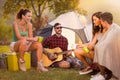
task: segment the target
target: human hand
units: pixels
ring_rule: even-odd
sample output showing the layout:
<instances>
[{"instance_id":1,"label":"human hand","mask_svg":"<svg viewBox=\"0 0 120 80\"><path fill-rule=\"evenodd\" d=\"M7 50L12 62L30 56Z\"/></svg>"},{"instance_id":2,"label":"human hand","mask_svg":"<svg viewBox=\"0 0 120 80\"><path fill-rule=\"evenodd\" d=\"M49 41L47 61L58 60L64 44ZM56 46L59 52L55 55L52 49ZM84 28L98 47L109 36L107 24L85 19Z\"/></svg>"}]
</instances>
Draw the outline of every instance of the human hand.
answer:
<instances>
[{"instance_id":1,"label":"human hand","mask_svg":"<svg viewBox=\"0 0 120 80\"><path fill-rule=\"evenodd\" d=\"M38 41L38 36L37 36L33 38L33 41Z\"/></svg>"},{"instance_id":2,"label":"human hand","mask_svg":"<svg viewBox=\"0 0 120 80\"><path fill-rule=\"evenodd\" d=\"M90 43L89 42L88 47L91 51L94 47L94 44Z\"/></svg>"},{"instance_id":3,"label":"human hand","mask_svg":"<svg viewBox=\"0 0 120 80\"><path fill-rule=\"evenodd\" d=\"M82 44L80 45L76 45L76 49L83 48L85 46Z\"/></svg>"},{"instance_id":4,"label":"human hand","mask_svg":"<svg viewBox=\"0 0 120 80\"><path fill-rule=\"evenodd\" d=\"M48 58L52 61L53 61L58 58L58 56L51 53L48 53Z\"/></svg>"},{"instance_id":5,"label":"human hand","mask_svg":"<svg viewBox=\"0 0 120 80\"><path fill-rule=\"evenodd\" d=\"M67 56L70 56L72 54L72 50L70 50L67 52Z\"/></svg>"}]
</instances>

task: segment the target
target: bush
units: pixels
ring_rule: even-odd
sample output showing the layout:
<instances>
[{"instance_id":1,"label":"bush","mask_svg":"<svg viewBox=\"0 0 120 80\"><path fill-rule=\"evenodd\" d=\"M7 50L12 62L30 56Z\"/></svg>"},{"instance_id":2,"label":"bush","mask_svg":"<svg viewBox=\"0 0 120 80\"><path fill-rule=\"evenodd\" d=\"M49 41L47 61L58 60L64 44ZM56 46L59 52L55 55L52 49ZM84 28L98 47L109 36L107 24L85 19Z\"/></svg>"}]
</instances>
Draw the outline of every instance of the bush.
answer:
<instances>
[{"instance_id":1,"label":"bush","mask_svg":"<svg viewBox=\"0 0 120 80\"><path fill-rule=\"evenodd\" d=\"M4 19L0 19L0 23L1 21L0 26L0 44L8 44L11 40L12 34L12 30L11 26L4 22L6 21Z\"/></svg>"},{"instance_id":2,"label":"bush","mask_svg":"<svg viewBox=\"0 0 120 80\"><path fill-rule=\"evenodd\" d=\"M0 54L10 52L11 51L9 46L0 46Z\"/></svg>"}]
</instances>

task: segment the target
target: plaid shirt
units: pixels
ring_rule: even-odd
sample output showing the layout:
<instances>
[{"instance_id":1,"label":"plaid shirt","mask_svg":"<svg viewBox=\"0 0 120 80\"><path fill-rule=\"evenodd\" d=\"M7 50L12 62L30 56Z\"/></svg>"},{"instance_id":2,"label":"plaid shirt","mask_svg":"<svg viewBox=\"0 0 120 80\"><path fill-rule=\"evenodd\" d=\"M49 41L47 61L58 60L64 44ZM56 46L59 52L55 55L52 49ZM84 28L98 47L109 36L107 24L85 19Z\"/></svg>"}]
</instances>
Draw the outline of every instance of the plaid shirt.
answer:
<instances>
[{"instance_id":1,"label":"plaid shirt","mask_svg":"<svg viewBox=\"0 0 120 80\"><path fill-rule=\"evenodd\" d=\"M57 37L55 33L54 35L49 37L45 40L44 40L42 44L43 46L43 47L52 49L53 48L59 47L64 51L66 51L68 46L68 42L67 38L66 38L63 36Z\"/></svg>"}]
</instances>

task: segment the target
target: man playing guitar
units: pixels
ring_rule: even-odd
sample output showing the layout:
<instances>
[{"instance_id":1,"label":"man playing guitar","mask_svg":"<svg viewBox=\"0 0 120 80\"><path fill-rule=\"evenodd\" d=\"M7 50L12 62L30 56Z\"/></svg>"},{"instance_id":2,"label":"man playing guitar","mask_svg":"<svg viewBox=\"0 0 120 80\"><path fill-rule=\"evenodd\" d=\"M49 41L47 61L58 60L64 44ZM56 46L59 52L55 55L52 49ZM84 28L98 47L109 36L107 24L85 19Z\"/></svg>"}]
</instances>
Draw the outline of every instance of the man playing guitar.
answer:
<instances>
[{"instance_id":1,"label":"man playing guitar","mask_svg":"<svg viewBox=\"0 0 120 80\"><path fill-rule=\"evenodd\" d=\"M58 52L67 51L68 43L67 37L66 39L65 37L61 35L62 29L61 24L60 23L56 23L54 26L55 34L51 36L44 40L42 44L44 48L55 49L53 48L60 47L56 49L57 51L55 52ZM66 62L66 57L67 56L63 55L63 59L59 61L59 60L55 62L51 65L49 66L52 66L64 68L70 68L70 64L67 60ZM57 58L55 56L51 56L51 60L52 59L51 61L55 59ZM49 55L48 57L50 58ZM69 52L71 52L70 50Z\"/></svg>"}]
</instances>

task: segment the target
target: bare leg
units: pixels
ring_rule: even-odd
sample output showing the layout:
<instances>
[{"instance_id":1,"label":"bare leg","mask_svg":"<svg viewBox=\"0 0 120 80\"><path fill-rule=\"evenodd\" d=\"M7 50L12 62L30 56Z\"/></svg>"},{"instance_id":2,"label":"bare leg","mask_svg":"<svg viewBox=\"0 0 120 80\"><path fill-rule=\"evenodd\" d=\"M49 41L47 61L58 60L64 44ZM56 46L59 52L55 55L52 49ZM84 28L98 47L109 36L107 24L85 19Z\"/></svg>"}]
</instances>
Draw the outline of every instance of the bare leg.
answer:
<instances>
[{"instance_id":1,"label":"bare leg","mask_svg":"<svg viewBox=\"0 0 120 80\"><path fill-rule=\"evenodd\" d=\"M35 42L30 46L29 50L31 51L32 50L36 50L37 60L37 62L41 62L40 61L42 57L42 45L40 43L36 42Z\"/></svg>"},{"instance_id":2,"label":"bare leg","mask_svg":"<svg viewBox=\"0 0 120 80\"><path fill-rule=\"evenodd\" d=\"M30 46L29 50L36 50L37 60L38 66L37 64L37 69L44 72L44 71L48 71L45 67L44 69L42 58L42 51L43 53L42 49L42 45L41 44L37 42L32 42L34 43Z\"/></svg>"},{"instance_id":3,"label":"bare leg","mask_svg":"<svg viewBox=\"0 0 120 80\"><path fill-rule=\"evenodd\" d=\"M15 43L14 50L17 52L19 52L19 62L18 60L20 70L25 71L26 71L26 69L24 57L24 53L26 49L27 44L26 46L26 40L19 40L19 41Z\"/></svg>"},{"instance_id":4,"label":"bare leg","mask_svg":"<svg viewBox=\"0 0 120 80\"><path fill-rule=\"evenodd\" d=\"M14 48L15 51L18 52L19 52L19 58L23 60L24 60L24 54L26 47L26 43L25 42L27 41L23 40L19 40L21 41L16 42Z\"/></svg>"},{"instance_id":5,"label":"bare leg","mask_svg":"<svg viewBox=\"0 0 120 80\"><path fill-rule=\"evenodd\" d=\"M80 61L81 59L81 63L82 61L83 63L85 66L85 67L89 66L89 64L86 60L85 57L92 59L93 59L94 54L93 51L90 51L90 53L86 53L81 49L83 48L78 48L80 49L75 49L74 52L76 56Z\"/></svg>"}]
</instances>

